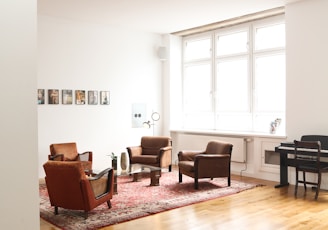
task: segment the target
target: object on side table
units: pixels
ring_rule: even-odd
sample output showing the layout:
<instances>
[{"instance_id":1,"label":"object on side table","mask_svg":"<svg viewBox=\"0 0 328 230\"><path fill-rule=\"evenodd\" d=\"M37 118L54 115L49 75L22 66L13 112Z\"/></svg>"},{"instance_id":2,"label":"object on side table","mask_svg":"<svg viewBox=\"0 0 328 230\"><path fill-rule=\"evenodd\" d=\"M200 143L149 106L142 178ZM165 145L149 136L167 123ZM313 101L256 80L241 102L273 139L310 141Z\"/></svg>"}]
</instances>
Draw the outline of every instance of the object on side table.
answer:
<instances>
[{"instance_id":1,"label":"object on side table","mask_svg":"<svg viewBox=\"0 0 328 230\"><path fill-rule=\"evenodd\" d=\"M130 162L129 156L126 152L122 152L121 155L121 168L124 172L129 166Z\"/></svg>"},{"instance_id":2,"label":"object on side table","mask_svg":"<svg viewBox=\"0 0 328 230\"><path fill-rule=\"evenodd\" d=\"M117 170L117 166L118 164L117 160L117 156L112 152L110 156L111 156L112 162L112 168L115 170Z\"/></svg>"}]
</instances>

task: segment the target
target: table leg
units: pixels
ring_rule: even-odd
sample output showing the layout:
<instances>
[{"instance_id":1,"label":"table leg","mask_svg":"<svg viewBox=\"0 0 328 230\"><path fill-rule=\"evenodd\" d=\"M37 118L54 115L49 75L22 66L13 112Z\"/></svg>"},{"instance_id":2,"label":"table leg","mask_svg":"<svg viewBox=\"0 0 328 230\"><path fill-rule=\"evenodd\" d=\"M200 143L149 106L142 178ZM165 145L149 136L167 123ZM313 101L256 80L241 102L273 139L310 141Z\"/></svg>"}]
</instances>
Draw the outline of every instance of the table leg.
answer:
<instances>
[{"instance_id":1,"label":"table leg","mask_svg":"<svg viewBox=\"0 0 328 230\"><path fill-rule=\"evenodd\" d=\"M151 181L150 186L159 186L159 180L161 176L161 172L159 169L158 171L154 171L150 172Z\"/></svg>"},{"instance_id":2,"label":"table leg","mask_svg":"<svg viewBox=\"0 0 328 230\"><path fill-rule=\"evenodd\" d=\"M114 175L114 194L118 194L117 187L117 175Z\"/></svg>"},{"instance_id":3,"label":"table leg","mask_svg":"<svg viewBox=\"0 0 328 230\"><path fill-rule=\"evenodd\" d=\"M280 184L276 185L275 184L275 188L279 188L284 186L288 186L289 185L288 178L288 164L287 153L281 153L280 156Z\"/></svg>"},{"instance_id":4,"label":"table leg","mask_svg":"<svg viewBox=\"0 0 328 230\"><path fill-rule=\"evenodd\" d=\"M140 181L140 174L138 173L134 173L133 176L133 182L137 182Z\"/></svg>"}]
</instances>

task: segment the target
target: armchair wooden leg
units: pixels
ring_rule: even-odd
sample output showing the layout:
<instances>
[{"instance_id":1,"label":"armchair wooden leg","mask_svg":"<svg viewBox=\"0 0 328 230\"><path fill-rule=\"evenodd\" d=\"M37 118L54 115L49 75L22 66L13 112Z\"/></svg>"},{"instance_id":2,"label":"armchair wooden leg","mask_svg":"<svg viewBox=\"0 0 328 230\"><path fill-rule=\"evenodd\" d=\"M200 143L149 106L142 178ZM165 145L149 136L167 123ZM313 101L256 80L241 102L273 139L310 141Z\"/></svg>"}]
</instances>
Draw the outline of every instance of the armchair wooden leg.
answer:
<instances>
[{"instance_id":1,"label":"armchair wooden leg","mask_svg":"<svg viewBox=\"0 0 328 230\"><path fill-rule=\"evenodd\" d=\"M179 183L183 182L182 181L182 173L179 172Z\"/></svg>"},{"instance_id":2,"label":"armchair wooden leg","mask_svg":"<svg viewBox=\"0 0 328 230\"><path fill-rule=\"evenodd\" d=\"M197 189L199 188L198 183L198 179L196 176L194 179L194 188Z\"/></svg>"},{"instance_id":3,"label":"armchair wooden leg","mask_svg":"<svg viewBox=\"0 0 328 230\"><path fill-rule=\"evenodd\" d=\"M58 207L56 206L55 205L54 210L55 215L58 215Z\"/></svg>"},{"instance_id":4,"label":"armchair wooden leg","mask_svg":"<svg viewBox=\"0 0 328 230\"><path fill-rule=\"evenodd\" d=\"M109 209L112 207L110 199L109 201L108 199L107 204Z\"/></svg>"},{"instance_id":5,"label":"armchair wooden leg","mask_svg":"<svg viewBox=\"0 0 328 230\"><path fill-rule=\"evenodd\" d=\"M172 165L171 166L170 164L168 169L170 173L172 170Z\"/></svg>"},{"instance_id":6,"label":"armchair wooden leg","mask_svg":"<svg viewBox=\"0 0 328 230\"><path fill-rule=\"evenodd\" d=\"M230 188L231 184L231 178L232 177L228 176L228 185Z\"/></svg>"},{"instance_id":7,"label":"armchair wooden leg","mask_svg":"<svg viewBox=\"0 0 328 230\"><path fill-rule=\"evenodd\" d=\"M319 193L319 192L321 185L321 173L319 173L318 176L317 189L316 188L315 200L317 200Z\"/></svg>"},{"instance_id":8,"label":"armchair wooden leg","mask_svg":"<svg viewBox=\"0 0 328 230\"><path fill-rule=\"evenodd\" d=\"M84 214L84 218L87 219L88 217L88 211L85 211Z\"/></svg>"},{"instance_id":9,"label":"armchair wooden leg","mask_svg":"<svg viewBox=\"0 0 328 230\"><path fill-rule=\"evenodd\" d=\"M304 170L303 172L303 177L304 185L304 189L307 190L306 181L306 174Z\"/></svg>"},{"instance_id":10,"label":"armchair wooden leg","mask_svg":"<svg viewBox=\"0 0 328 230\"><path fill-rule=\"evenodd\" d=\"M296 180L295 185L294 196L296 197L297 196L298 184L298 171L296 168Z\"/></svg>"}]
</instances>

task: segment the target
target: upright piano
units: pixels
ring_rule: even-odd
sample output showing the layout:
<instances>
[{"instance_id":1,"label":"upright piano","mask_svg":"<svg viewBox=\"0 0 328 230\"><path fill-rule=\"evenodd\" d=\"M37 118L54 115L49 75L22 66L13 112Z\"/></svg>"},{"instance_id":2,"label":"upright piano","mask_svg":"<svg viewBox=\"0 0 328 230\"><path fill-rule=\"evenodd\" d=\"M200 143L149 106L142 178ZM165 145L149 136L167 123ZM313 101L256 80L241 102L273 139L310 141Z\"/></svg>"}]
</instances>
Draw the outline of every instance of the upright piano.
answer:
<instances>
[{"instance_id":1,"label":"upright piano","mask_svg":"<svg viewBox=\"0 0 328 230\"><path fill-rule=\"evenodd\" d=\"M280 184L276 185L275 188L277 188L290 185L289 184L288 179L288 166L295 167L294 153L295 147L293 142L285 142L278 145L280 146L275 147L275 152L278 152L280 155ZM320 141L322 150L321 153L321 157L326 158L327 162L327 166L328 164L328 136L320 135L305 135L301 137L301 141ZM305 156L307 155L311 155L311 152L305 150L302 152Z\"/></svg>"}]
</instances>

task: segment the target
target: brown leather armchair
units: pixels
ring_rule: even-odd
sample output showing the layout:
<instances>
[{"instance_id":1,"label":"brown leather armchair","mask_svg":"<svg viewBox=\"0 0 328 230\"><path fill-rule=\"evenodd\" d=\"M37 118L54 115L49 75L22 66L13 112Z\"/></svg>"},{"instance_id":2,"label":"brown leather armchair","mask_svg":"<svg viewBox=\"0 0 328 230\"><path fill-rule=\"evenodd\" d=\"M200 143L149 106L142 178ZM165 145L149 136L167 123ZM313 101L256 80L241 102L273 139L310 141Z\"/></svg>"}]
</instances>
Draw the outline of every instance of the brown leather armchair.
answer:
<instances>
[{"instance_id":1,"label":"brown leather armchair","mask_svg":"<svg viewBox=\"0 0 328 230\"><path fill-rule=\"evenodd\" d=\"M51 144L50 147L50 155L49 153L48 158L49 160L62 161L81 161L82 165L85 170L92 170L92 152L90 151L85 152L81 153L78 153L77 148L77 146L75 142L70 142L72 143L65 143Z\"/></svg>"},{"instance_id":2,"label":"brown leather armchair","mask_svg":"<svg viewBox=\"0 0 328 230\"><path fill-rule=\"evenodd\" d=\"M228 181L228 187L232 183L230 178L231 174L230 170L232 149L233 145L229 143L218 141L210 141L207 146L205 151L180 151L178 154L179 180L180 184L182 181L182 174L184 174L193 178L194 178L194 185L195 189L198 189L198 179L203 178L210 178L227 177Z\"/></svg>"},{"instance_id":3,"label":"brown leather armchair","mask_svg":"<svg viewBox=\"0 0 328 230\"><path fill-rule=\"evenodd\" d=\"M114 184L114 173L112 168L108 168L97 174L90 177L86 176L83 168L81 162L75 161L70 162L64 161L48 161L43 165L46 175L45 179L51 205L54 206L56 216L58 213L58 207L74 210L84 210L85 219L88 215L88 211L90 211L101 204L107 202L109 208L111 208L110 198L112 200Z\"/></svg>"},{"instance_id":4,"label":"brown leather armchair","mask_svg":"<svg viewBox=\"0 0 328 230\"><path fill-rule=\"evenodd\" d=\"M131 164L137 163L142 164L163 168L168 167L168 169L171 173L172 165L172 153L171 138L163 136L145 136L141 138L141 142L140 146L128 147L127 148Z\"/></svg>"}]
</instances>

